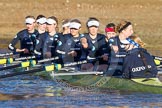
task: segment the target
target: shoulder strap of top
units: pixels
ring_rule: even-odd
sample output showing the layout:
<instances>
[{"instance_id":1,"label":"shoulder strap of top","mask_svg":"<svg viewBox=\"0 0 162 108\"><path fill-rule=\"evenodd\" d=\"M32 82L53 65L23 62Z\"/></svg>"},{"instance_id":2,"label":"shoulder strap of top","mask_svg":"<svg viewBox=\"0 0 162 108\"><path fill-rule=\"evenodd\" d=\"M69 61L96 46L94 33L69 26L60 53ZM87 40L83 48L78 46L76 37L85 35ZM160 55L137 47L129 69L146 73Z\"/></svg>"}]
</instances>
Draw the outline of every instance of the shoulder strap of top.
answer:
<instances>
[{"instance_id":1,"label":"shoulder strap of top","mask_svg":"<svg viewBox=\"0 0 162 108\"><path fill-rule=\"evenodd\" d=\"M150 73L150 68L148 68L148 63L147 65L146 57L144 57L144 51L142 50L140 50L139 53L143 63L145 65L146 71L145 73L147 74Z\"/></svg>"}]
</instances>

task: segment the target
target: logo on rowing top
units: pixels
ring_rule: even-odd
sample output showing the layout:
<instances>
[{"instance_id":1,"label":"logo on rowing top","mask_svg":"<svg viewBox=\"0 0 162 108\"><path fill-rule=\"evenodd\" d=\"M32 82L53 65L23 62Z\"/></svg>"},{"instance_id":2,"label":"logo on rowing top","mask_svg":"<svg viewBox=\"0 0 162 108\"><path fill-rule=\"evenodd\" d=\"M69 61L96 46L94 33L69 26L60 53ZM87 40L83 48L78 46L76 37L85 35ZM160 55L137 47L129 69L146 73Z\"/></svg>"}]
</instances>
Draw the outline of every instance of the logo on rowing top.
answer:
<instances>
[{"instance_id":1,"label":"logo on rowing top","mask_svg":"<svg viewBox=\"0 0 162 108\"><path fill-rule=\"evenodd\" d=\"M145 66L141 66L141 67L132 68L132 72L138 72L146 70L146 67ZM151 67L151 65L148 65L149 70Z\"/></svg>"}]
</instances>

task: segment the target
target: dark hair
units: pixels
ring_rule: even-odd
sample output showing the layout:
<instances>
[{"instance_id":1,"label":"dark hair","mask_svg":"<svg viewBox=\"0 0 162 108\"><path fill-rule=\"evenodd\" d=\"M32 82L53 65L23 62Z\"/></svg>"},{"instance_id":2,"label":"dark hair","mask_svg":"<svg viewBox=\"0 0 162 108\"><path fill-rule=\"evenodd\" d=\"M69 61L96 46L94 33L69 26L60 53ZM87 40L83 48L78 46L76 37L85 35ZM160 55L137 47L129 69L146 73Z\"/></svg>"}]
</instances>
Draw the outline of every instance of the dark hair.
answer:
<instances>
[{"instance_id":1,"label":"dark hair","mask_svg":"<svg viewBox=\"0 0 162 108\"><path fill-rule=\"evenodd\" d=\"M31 18L35 19L35 17L31 15L29 15L25 17L26 18L24 19Z\"/></svg>"},{"instance_id":2,"label":"dark hair","mask_svg":"<svg viewBox=\"0 0 162 108\"><path fill-rule=\"evenodd\" d=\"M47 18L50 19L48 18L55 20L58 26L58 20L55 16L51 16L49 17Z\"/></svg>"},{"instance_id":3,"label":"dark hair","mask_svg":"<svg viewBox=\"0 0 162 108\"><path fill-rule=\"evenodd\" d=\"M117 29L117 28L115 24L113 23L108 23L105 28L113 28L116 33Z\"/></svg>"},{"instance_id":4,"label":"dark hair","mask_svg":"<svg viewBox=\"0 0 162 108\"><path fill-rule=\"evenodd\" d=\"M89 17L88 21L86 22L93 21L94 20L99 22L99 20L97 18L93 17Z\"/></svg>"},{"instance_id":5,"label":"dark hair","mask_svg":"<svg viewBox=\"0 0 162 108\"><path fill-rule=\"evenodd\" d=\"M81 21L77 19L73 19L69 22L75 22L81 24Z\"/></svg>"},{"instance_id":6,"label":"dark hair","mask_svg":"<svg viewBox=\"0 0 162 108\"><path fill-rule=\"evenodd\" d=\"M88 27L88 22L91 21L98 21L99 23L99 20L95 17L89 17L89 18L86 23L87 29Z\"/></svg>"},{"instance_id":7,"label":"dark hair","mask_svg":"<svg viewBox=\"0 0 162 108\"><path fill-rule=\"evenodd\" d=\"M66 19L62 20L62 25L63 25L70 22L70 19Z\"/></svg>"},{"instance_id":8,"label":"dark hair","mask_svg":"<svg viewBox=\"0 0 162 108\"><path fill-rule=\"evenodd\" d=\"M106 28L113 27L111 28L115 28L116 25L113 23L108 23L106 26Z\"/></svg>"},{"instance_id":9,"label":"dark hair","mask_svg":"<svg viewBox=\"0 0 162 108\"><path fill-rule=\"evenodd\" d=\"M41 14L37 16L36 20L37 20L41 18L47 18L43 15Z\"/></svg>"},{"instance_id":10,"label":"dark hair","mask_svg":"<svg viewBox=\"0 0 162 108\"><path fill-rule=\"evenodd\" d=\"M56 21L57 25L56 26L56 32L60 31L59 30L58 24L58 20L55 16L51 16L49 17L48 18L48 19L52 19Z\"/></svg>"}]
</instances>

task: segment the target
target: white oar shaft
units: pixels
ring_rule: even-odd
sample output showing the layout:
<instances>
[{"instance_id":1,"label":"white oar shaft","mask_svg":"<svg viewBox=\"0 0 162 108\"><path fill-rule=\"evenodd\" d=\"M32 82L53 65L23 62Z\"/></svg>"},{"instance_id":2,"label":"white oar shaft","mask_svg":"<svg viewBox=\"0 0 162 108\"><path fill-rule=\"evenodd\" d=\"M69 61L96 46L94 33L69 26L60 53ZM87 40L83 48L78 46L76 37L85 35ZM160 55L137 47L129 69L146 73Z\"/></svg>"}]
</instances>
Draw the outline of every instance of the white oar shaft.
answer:
<instances>
[{"instance_id":1,"label":"white oar shaft","mask_svg":"<svg viewBox=\"0 0 162 108\"><path fill-rule=\"evenodd\" d=\"M58 60L59 58L60 57L55 57L53 58L49 58L37 61L39 62L37 63L42 63L54 60Z\"/></svg>"},{"instance_id":2,"label":"white oar shaft","mask_svg":"<svg viewBox=\"0 0 162 108\"><path fill-rule=\"evenodd\" d=\"M30 56L28 57L15 58L14 61L18 61L31 59L37 58L34 56Z\"/></svg>"},{"instance_id":3,"label":"white oar shaft","mask_svg":"<svg viewBox=\"0 0 162 108\"><path fill-rule=\"evenodd\" d=\"M158 75L162 75L162 71L160 71L162 70L158 71Z\"/></svg>"},{"instance_id":4,"label":"white oar shaft","mask_svg":"<svg viewBox=\"0 0 162 108\"><path fill-rule=\"evenodd\" d=\"M64 63L64 67L73 66L81 64L88 63L88 61L86 60L82 60L84 61L73 62L65 64Z\"/></svg>"},{"instance_id":5,"label":"white oar shaft","mask_svg":"<svg viewBox=\"0 0 162 108\"><path fill-rule=\"evenodd\" d=\"M62 76L75 75L83 75L96 74L96 75L103 74L103 72L99 72L98 71L94 72L81 72L67 73L54 73L53 71L52 76Z\"/></svg>"},{"instance_id":6,"label":"white oar shaft","mask_svg":"<svg viewBox=\"0 0 162 108\"><path fill-rule=\"evenodd\" d=\"M154 56L153 55L154 59L156 59L162 61L162 57Z\"/></svg>"},{"instance_id":7,"label":"white oar shaft","mask_svg":"<svg viewBox=\"0 0 162 108\"><path fill-rule=\"evenodd\" d=\"M0 57L6 56L13 55L13 53L3 53L5 54L0 54Z\"/></svg>"}]
</instances>

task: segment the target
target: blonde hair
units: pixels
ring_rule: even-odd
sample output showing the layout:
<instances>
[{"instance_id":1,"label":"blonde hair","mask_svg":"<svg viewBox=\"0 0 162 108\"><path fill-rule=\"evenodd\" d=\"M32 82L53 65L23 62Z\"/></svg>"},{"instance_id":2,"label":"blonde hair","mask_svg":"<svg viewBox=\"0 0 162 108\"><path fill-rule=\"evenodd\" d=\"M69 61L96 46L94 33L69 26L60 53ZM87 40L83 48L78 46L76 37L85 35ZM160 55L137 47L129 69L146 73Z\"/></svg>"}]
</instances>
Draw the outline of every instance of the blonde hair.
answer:
<instances>
[{"instance_id":1,"label":"blonde hair","mask_svg":"<svg viewBox=\"0 0 162 108\"><path fill-rule=\"evenodd\" d=\"M140 45L140 47L144 48L145 44L146 45L141 39L139 36L133 35L135 36L131 36L128 38L132 39L132 40Z\"/></svg>"}]
</instances>

